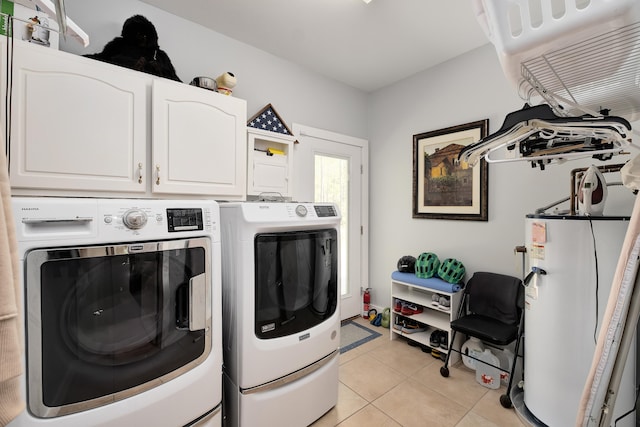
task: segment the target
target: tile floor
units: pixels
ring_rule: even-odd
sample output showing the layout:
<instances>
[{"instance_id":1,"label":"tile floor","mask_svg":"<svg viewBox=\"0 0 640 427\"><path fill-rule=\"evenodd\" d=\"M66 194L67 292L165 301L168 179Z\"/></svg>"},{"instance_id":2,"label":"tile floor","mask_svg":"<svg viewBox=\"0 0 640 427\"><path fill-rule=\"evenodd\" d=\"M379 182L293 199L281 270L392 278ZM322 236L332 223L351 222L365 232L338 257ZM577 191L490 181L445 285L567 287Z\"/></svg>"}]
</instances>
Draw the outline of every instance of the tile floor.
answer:
<instances>
[{"instance_id":1,"label":"tile floor","mask_svg":"<svg viewBox=\"0 0 640 427\"><path fill-rule=\"evenodd\" d=\"M381 336L341 355L339 373L340 380L338 404L311 426L318 427L338 426L343 427L398 427L427 426L448 427L515 427L524 426L514 409L504 409L498 399L505 392L505 387L495 390L485 388L475 381L475 372L467 368L461 363L450 368L450 377L444 378L438 372L443 363L417 347L408 346L406 339L390 340L388 329L376 328ZM357 320L369 326L364 319Z\"/></svg>"}]
</instances>

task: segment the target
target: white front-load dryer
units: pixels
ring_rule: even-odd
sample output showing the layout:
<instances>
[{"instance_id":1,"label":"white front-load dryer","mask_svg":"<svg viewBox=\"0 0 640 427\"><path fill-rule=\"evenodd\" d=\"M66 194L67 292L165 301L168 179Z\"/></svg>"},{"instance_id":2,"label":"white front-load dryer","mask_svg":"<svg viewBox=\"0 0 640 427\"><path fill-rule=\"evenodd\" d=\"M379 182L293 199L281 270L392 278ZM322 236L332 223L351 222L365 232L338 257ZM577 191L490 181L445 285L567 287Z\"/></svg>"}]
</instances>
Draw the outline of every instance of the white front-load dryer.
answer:
<instances>
[{"instance_id":1,"label":"white front-load dryer","mask_svg":"<svg viewBox=\"0 0 640 427\"><path fill-rule=\"evenodd\" d=\"M337 403L340 320L339 307L340 293L339 214L335 205L318 203L276 203L247 202L220 204L221 214L223 275L224 413L225 423L229 426L271 425L276 426L307 426L332 408Z\"/></svg>"}]
</instances>

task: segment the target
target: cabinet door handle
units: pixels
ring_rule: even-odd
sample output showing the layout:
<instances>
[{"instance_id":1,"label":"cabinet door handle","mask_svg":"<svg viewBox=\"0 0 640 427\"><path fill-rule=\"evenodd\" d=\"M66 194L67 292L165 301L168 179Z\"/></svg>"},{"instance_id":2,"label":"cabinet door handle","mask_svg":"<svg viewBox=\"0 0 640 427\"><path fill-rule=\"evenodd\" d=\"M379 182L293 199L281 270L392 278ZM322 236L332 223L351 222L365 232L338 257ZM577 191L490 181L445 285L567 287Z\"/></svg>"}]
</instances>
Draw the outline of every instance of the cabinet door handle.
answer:
<instances>
[{"instance_id":1,"label":"cabinet door handle","mask_svg":"<svg viewBox=\"0 0 640 427\"><path fill-rule=\"evenodd\" d=\"M142 184L143 180L143 166L141 162L139 163L138 164L138 183L141 184Z\"/></svg>"},{"instance_id":2,"label":"cabinet door handle","mask_svg":"<svg viewBox=\"0 0 640 427\"><path fill-rule=\"evenodd\" d=\"M160 166L158 165L156 165L156 185L160 185Z\"/></svg>"}]
</instances>

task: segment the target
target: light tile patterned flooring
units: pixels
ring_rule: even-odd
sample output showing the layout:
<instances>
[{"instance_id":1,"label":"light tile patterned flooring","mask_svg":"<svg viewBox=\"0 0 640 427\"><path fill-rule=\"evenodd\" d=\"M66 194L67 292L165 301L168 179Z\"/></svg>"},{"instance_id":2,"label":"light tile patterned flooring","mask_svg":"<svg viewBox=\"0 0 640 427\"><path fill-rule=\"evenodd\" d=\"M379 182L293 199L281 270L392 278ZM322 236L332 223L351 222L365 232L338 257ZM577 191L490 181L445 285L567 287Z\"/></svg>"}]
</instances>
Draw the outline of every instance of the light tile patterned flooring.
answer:
<instances>
[{"instance_id":1,"label":"light tile patterned flooring","mask_svg":"<svg viewBox=\"0 0 640 427\"><path fill-rule=\"evenodd\" d=\"M504 409L498 399L505 391L505 385L496 390L485 388L476 382L474 372L461 363L450 368L450 377L444 378L438 372L443 363L417 347L408 346L406 339L390 340L389 330L380 327L375 330L381 332L381 336L341 355L339 373L340 380L338 402L335 407L314 423L312 427L398 427L423 427L427 426L448 427L515 427L524 426L513 409ZM356 321L373 328L367 321L360 319Z\"/></svg>"}]
</instances>

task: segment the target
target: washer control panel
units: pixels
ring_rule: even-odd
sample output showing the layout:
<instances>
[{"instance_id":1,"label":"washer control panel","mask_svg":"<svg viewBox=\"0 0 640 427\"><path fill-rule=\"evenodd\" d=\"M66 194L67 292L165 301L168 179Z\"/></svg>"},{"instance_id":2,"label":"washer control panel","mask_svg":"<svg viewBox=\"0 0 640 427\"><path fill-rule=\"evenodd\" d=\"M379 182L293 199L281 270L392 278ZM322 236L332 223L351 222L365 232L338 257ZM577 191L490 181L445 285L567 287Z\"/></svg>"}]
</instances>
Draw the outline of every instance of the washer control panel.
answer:
<instances>
[{"instance_id":1,"label":"washer control panel","mask_svg":"<svg viewBox=\"0 0 640 427\"><path fill-rule=\"evenodd\" d=\"M116 228L122 228L133 231L142 231L147 227L153 228L162 227L163 232L172 233L177 233L204 230L208 217L204 212L208 210L198 207L186 207L182 208L162 206L152 206L140 204L140 206L132 207L116 207L103 213L103 223L114 226Z\"/></svg>"},{"instance_id":2,"label":"washer control panel","mask_svg":"<svg viewBox=\"0 0 640 427\"><path fill-rule=\"evenodd\" d=\"M201 230L203 229L203 214L202 209L197 208L193 209L178 209L173 208L167 209L168 231L173 232Z\"/></svg>"},{"instance_id":3,"label":"washer control panel","mask_svg":"<svg viewBox=\"0 0 640 427\"><path fill-rule=\"evenodd\" d=\"M46 240L96 242L131 241L198 236L205 234L211 235L217 241L219 237L219 208L217 202L210 200L166 200L67 198L13 197L14 215L17 221L19 238L24 241Z\"/></svg>"}]
</instances>

